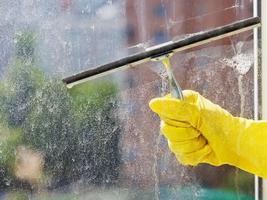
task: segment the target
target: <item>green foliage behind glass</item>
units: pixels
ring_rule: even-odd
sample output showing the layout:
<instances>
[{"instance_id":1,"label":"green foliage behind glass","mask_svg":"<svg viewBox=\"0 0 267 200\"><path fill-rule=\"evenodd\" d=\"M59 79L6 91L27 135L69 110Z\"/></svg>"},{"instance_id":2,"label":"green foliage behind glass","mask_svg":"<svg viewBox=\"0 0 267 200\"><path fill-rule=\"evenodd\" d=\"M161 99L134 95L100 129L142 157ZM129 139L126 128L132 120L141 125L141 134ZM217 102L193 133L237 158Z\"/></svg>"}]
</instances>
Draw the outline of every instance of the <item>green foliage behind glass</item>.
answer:
<instances>
[{"instance_id":1,"label":"green foliage behind glass","mask_svg":"<svg viewBox=\"0 0 267 200\"><path fill-rule=\"evenodd\" d=\"M110 80L99 80L97 81L87 82L70 89L70 93L73 99L75 110L74 114L76 123L76 128L79 136L77 142L79 148L75 153L82 155L84 155L80 161L85 163L80 169L86 168L91 170L84 170L90 173L85 175L91 178L93 183L102 184L108 184L117 179L119 171L118 169L119 165L119 149L118 145L120 129L118 123L117 101L118 101L116 85ZM79 169L77 173L83 173ZM87 160L83 158L89 158Z\"/></svg>"},{"instance_id":2,"label":"green foliage behind glass","mask_svg":"<svg viewBox=\"0 0 267 200\"><path fill-rule=\"evenodd\" d=\"M52 78L45 75L38 67L34 61L34 48L35 42L33 33L26 33L21 35L17 39L17 53L13 60L9 65L0 83L0 118L5 129L18 130L15 134L8 133L7 139L8 143L2 149L7 158L0 155L0 163L4 168L2 171L8 172L8 163L14 162L13 156L18 145L25 145L30 148L41 153L44 158L44 172L50 181L48 187L53 188L77 181L81 179L84 183L97 184L109 184L115 181L118 175L119 160L118 145L119 136L118 119L116 115L117 103L117 92L116 85L110 80L95 82L92 84L87 83L69 90L67 88L60 79ZM12 174L3 173L0 178L4 179L7 178L14 186L20 183ZM10 184L0 183L0 188L10 187Z\"/></svg>"},{"instance_id":3,"label":"green foliage behind glass","mask_svg":"<svg viewBox=\"0 0 267 200\"><path fill-rule=\"evenodd\" d=\"M23 124L27 115L28 115L31 109L31 105L34 96L37 90L39 90L44 82L44 75L37 67L30 63L26 63L22 60L16 58L8 67L4 75L4 79L2 81L2 96L0 97L5 105L2 107L4 116L11 126L19 126Z\"/></svg>"},{"instance_id":4,"label":"green foliage behind glass","mask_svg":"<svg viewBox=\"0 0 267 200\"><path fill-rule=\"evenodd\" d=\"M20 59L25 60L28 62L33 62L34 60L34 54L36 43L36 39L35 41L36 35L32 32L21 32L23 33L18 33L16 36L16 57Z\"/></svg>"}]
</instances>

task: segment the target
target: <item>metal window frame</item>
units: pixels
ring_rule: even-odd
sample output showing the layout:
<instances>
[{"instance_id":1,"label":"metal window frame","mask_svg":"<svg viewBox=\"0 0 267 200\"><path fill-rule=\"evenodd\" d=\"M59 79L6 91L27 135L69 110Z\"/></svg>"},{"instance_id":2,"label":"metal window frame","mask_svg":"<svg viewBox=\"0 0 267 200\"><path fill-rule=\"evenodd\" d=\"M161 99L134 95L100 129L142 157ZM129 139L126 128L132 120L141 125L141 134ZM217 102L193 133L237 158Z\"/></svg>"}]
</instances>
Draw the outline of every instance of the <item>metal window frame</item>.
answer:
<instances>
[{"instance_id":1,"label":"metal window frame","mask_svg":"<svg viewBox=\"0 0 267 200\"><path fill-rule=\"evenodd\" d=\"M259 87L260 85L259 92L260 90L259 99L259 104L261 108L260 112L259 119L266 120L267 120L267 78L266 80L267 74L267 67L266 69L267 61L267 54L264 52L267 52L267 42L266 38L267 30L267 14L266 12L267 8L267 4L266 0L254 0L254 4L258 3L257 4L257 11L258 16L260 16L262 20L262 26L258 34L259 41L257 43L259 48L258 52L260 60L259 61L259 65L258 69L260 70L258 74L259 74L260 80ZM258 178L258 182L256 178L255 181L255 193L257 192L258 194L258 198L256 195L256 200L263 200L267 199L267 181L266 179Z\"/></svg>"},{"instance_id":2,"label":"metal window frame","mask_svg":"<svg viewBox=\"0 0 267 200\"><path fill-rule=\"evenodd\" d=\"M254 47L254 120L258 120L262 118L261 114L263 113L259 110L262 100L261 97L261 83L262 85L261 74L262 70L261 69L262 64L260 56L261 55L261 51L260 50L262 45L261 44L261 28L257 29L253 29L253 37L254 43L253 41ZM255 200L259 200L263 199L263 179L255 175L254 178L254 182ZM261 17L261 0L253 0L253 16L256 17Z\"/></svg>"}]
</instances>

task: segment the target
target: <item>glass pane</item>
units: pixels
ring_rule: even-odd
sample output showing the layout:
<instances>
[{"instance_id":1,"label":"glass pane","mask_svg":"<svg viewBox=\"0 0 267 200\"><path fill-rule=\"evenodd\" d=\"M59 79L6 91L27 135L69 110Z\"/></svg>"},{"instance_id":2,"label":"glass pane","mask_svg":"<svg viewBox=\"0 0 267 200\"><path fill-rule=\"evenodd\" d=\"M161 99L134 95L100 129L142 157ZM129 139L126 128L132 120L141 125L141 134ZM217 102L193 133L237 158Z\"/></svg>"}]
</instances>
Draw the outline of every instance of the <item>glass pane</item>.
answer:
<instances>
[{"instance_id":1,"label":"glass pane","mask_svg":"<svg viewBox=\"0 0 267 200\"><path fill-rule=\"evenodd\" d=\"M153 62L148 63L67 89L61 81L62 77L141 51L150 46L170 40L175 40L199 32L252 16L252 1L198 1L199 5L192 1L166 1L70 0L44 1L22 0L13 1L1 0L0 5L0 71L1 75L0 84L0 199L98 199L105 200L120 199L124 200L153 199L218 199L224 197L228 199L253 199L253 176L229 166L215 168L207 165L192 168L181 166L167 148L166 141L159 133L159 119L148 109L148 103L151 98L168 94L168 85L161 64ZM219 41L174 55L171 60L177 78L183 89L193 89L230 111L233 115L253 118L253 41L252 32L246 33Z\"/></svg>"},{"instance_id":2,"label":"glass pane","mask_svg":"<svg viewBox=\"0 0 267 200\"><path fill-rule=\"evenodd\" d=\"M253 199L254 182L253 175L244 172L229 166L215 167L204 165L195 168L181 166L168 149L165 139L159 133L159 120L148 107L149 100L154 97L165 95L168 91L165 73L160 63L151 62L92 81L87 82L69 89L57 78L52 78L46 75L36 66L32 51L33 43L32 34L27 34L18 35L16 52L13 60L9 64L3 76L0 89L1 110L0 165L0 199L99 199L103 200L118 199L128 200L139 199ZM175 74L183 89L193 89L230 111L233 115L253 118L253 45L252 31L219 41L174 55L171 61L174 68Z\"/></svg>"},{"instance_id":3,"label":"glass pane","mask_svg":"<svg viewBox=\"0 0 267 200\"><path fill-rule=\"evenodd\" d=\"M254 176L230 166L214 167L207 165L202 165L194 168L184 167L178 164L173 156L169 151L165 140L159 133L159 121L157 117L151 113L148 107L148 103L152 97L165 95L168 91L168 84L166 81L166 74L160 63L151 62L135 68L117 74L118 77L125 77L119 87L124 88L121 94L122 98L122 104L126 106L123 117L125 132L122 133L122 150L132 155L131 149L134 149L134 157L123 162L122 167L125 171L130 188L135 188L137 184L141 190L135 193L139 200L150 194L149 199L233 199L254 199ZM175 74L182 88L196 90L206 97L229 111L236 116L242 116L248 118L253 118L253 93L250 91L254 91L253 74L254 55L253 50L253 32L247 32L236 36L228 38L174 55L171 61L174 68ZM149 189L143 190L142 185L150 185Z\"/></svg>"},{"instance_id":4,"label":"glass pane","mask_svg":"<svg viewBox=\"0 0 267 200\"><path fill-rule=\"evenodd\" d=\"M14 1L2 0L0 4L0 15L1 45L5 47L1 49L0 65L1 69L6 66L6 64L11 57L16 44L16 35L26 32L32 32L36 41L36 46L35 51L36 61L40 67L50 74L54 74L64 77L117 59L133 53L142 51L146 48L157 44L171 40L176 40L187 35L224 25L232 22L252 16L252 1L234 0L212 0L206 1L182 0L176 1L158 0L148 1L138 0L134 1L130 0L93 0L89 1L83 0L45 0L47 1L20 0Z\"/></svg>"},{"instance_id":5,"label":"glass pane","mask_svg":"<svg viewBox=\"0 0 267 200\"><path fill-rule=\"evenodd\" d=\"M165 0L145 1L140 0L136 1L127 0L126 13L130 13L127 16L128 29L129 29L128 43L133 44L144 43L147 45L153 45L172 40L176 40L189 34L192 34L228 24L236 21L237 20L248 18L253 16L253 5L252 1L241 1L229 0L225 1L219 0L214 1L210 0L203 0L199 1L189 0L169 1Z\"/></svg>"}]
</instances>

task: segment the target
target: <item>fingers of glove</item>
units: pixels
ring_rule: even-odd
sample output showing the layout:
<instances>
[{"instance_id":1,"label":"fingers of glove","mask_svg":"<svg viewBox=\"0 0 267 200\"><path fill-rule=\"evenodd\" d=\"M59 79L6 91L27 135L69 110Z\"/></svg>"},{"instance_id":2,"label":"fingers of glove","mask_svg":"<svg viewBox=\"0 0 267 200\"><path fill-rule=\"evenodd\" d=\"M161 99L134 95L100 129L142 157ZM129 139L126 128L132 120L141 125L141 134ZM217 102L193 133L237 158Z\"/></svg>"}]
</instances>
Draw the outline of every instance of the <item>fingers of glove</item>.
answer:
<instances>
[{"instance_id":1,"label":"fingers of glove","mask_svg":"<svg viewBox=\"0 0 267 200\"><path fill-rule=\"evenodd\" d=\"M214 166L219 166L223 164L226 164L224 163L219 160L218 159L214 152L213 151L210 153L202 159L201 163L206 163L210 164Z\"/></svg>"},{"instance_id":2,"label":"fingers of glove","mask_svg":"<svg viewBox=\"0 0 267 200\"><path fill-rule=\"evenodd\" d=\"M195 104L197 101L199 97L200 96L201 96L198 92L191 90L184 90L182 91L184 99L182 100L188 103ZM169 94L164 97L166 98L172 98L170 94Z\"/></svg>"},{"instance_id":3,"label":"fingers of glove","mask_svg":"<svg viewBox=\"0 0 267 200\"><path fill-rule=\"evenodd\" d=\"M181 142L191 140L195 138L198 138L200 134L200 132L195 129L191 127L179 127L170 125L167 123L163 121L161 121L161 132L169 141L174 142Z\"/></svg>"},{"instance_id":4,"label":"fingers of glove","mask_svg":"<svg viewBox=\"0 0 267 200\"><path fill-rule=\"evenodd\" d=\"M206 160L206 158L212 151L209 145L205 145L204 147L197 151L191 153L185 154L175 154L176 157L179 162L184 165L188 165L195 166L199 164L199 163L203 163L203 160Z\"/></svg>"},{"instance_id":5,"label":"fingers of glove","mask_svg":"<svg viewBox=\"0 0 267 200\"><path fill-rule=\"evenodd\" d=\"M193 126L190 124L191 123L179 121L170 119L163 116L159 116L161 120L165 122L167 124L171 126L179 127L190 128Z\"/></svg>"},{"instance_id":6,"label":"fingers of glove","mask_svg":"<svg viewBox=\"0 0 267 200\"><path fill-rule=\"evenodd\" d=\"M197 106L186 102L187 101L182 101L177 99L169 98L155 98L150 101L149 105L151 109L162 117L165 118L178 121L187 122L194 126L198 125L199 115L199 110Z\"/></svg>"},{"instance_id":7,"label":"fingers of glove","mask_svg":"<svg viewBox=\"0 0 267 200\"><path fill-rule=\"evenodd\" d=\"M185 101L188 103L195 104L198 100L199 96L201 96L198 92L191 90L183 90L183 94L184 100Z\"/></svg>"},{"instance_id":8,"label":"fingers of glove","mask_svg":"<svg viewBox=\"0 0 267 200\"><path fill-rule=\"evenodd\" d=\"M169 140L168 141L169 148L170 148L173 153L177 155L181 155L191 153L196 152L203 148L207 143L203 136L198 136L200 137L190 140L188 140L180 142L173 142Z\"/></svg>"}]
</instances>

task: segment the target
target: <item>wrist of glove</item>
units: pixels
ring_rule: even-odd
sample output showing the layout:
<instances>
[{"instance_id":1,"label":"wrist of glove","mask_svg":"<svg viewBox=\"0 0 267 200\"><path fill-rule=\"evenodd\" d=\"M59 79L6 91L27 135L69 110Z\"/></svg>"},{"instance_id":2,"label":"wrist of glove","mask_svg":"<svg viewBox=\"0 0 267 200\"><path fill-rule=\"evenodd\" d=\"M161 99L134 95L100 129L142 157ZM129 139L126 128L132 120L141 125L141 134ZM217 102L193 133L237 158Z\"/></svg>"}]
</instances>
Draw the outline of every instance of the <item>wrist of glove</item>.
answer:
<instances>
[{"instance_id":1,"label":"wrist of glove","mask_svg":"<svg viewBox=\"0 0 267 200\"><path fill-rule=\"evenodd\" d=\"M149 105L152 110L158 114L161 119L161 132L166 137L170 149L175 155L179 162L185 165L190 165L194 166L200 163L207 163L216 166L226 164L233 165L250 172L263 176L261 168L267 162L259 164L259 160L252 154L256 152L259 141L258 136L254 139L250 132L259 132L259 124L260 124L267 129L266 122L258 123L252 120L249 120L232 116L231 114L219 106L211 102L207 99L203 97L198 93L193 91L188 90L183 92L184 96L184 100L179 100L169 97L165 97L152 99Z\"/></svg>"}]
</instances>

